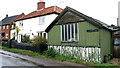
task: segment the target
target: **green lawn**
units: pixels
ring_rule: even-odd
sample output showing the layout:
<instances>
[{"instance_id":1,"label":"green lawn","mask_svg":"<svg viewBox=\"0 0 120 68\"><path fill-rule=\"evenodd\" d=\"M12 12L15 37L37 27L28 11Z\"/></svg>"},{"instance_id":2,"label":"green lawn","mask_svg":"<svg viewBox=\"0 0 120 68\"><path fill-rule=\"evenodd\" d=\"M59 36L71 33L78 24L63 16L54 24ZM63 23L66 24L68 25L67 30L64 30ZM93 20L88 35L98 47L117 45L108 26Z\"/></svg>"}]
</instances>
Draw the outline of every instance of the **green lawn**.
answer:
<instances>
[{"instance_id":1,"label":"green lawn","mask_svg":"<svg viewBox=\"0 0 120 68\"><path fill-rule=\"evenodd\" d=\"M0 46L0 49L4 49L3 50L11 52L20 54L25 55L26 55L36 58L44 57L45 58L55 59L58 60L71 62L76 63L82 64L88 66L97 66L97 68L100 68L102 66L115 66L115 68L116 68L117 65L113 64L109 64L103 63L104 64L90 62L86 62L81 60L71 58L62 56L48 57L44 55L42 55L39 53L28 50L25 50L13 48L9 48L4 46Z\"/></svg>"}]
</instances>

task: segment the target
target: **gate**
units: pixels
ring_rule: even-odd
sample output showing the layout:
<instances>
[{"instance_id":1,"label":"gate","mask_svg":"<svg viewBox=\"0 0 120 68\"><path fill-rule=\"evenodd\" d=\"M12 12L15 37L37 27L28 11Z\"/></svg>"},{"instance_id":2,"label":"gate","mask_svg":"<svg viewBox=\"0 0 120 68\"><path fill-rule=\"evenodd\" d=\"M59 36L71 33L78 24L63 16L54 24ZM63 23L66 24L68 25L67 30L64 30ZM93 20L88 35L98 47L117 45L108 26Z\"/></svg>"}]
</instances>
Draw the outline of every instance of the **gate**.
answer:
<instances>
[{"instance_id":1,"label":"gate","mask_svg":"<svg viewBox=\"0 0 120 68\"><path fill-rule=\"evenodd\" d=\"M114 45L114 50L113 57L116 58L120 58L120 45Z\"/></svg>"}]
</instances>

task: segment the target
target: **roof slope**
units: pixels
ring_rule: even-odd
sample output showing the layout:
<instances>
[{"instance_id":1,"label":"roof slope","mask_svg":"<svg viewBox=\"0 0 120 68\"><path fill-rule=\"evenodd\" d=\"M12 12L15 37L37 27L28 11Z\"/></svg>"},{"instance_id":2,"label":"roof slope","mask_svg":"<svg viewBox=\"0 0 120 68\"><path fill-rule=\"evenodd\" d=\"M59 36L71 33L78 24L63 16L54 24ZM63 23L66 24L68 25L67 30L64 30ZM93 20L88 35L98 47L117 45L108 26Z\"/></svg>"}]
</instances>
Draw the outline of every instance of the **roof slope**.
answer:
<instances>
[{"instance_id":1,"label":"roof slope","mask_svg":"<svg viewBox=\"0 0 120 68\"><path fill-rule=\"evenodd\" d=\"M16 21L20 20L20 19L24 18L25 14L23 12L22 14L18 16L15 20Z\"/></svg>"},{"instance_id":2,"label":"roof slope","mask_svg":"<svg viewBox=\"0 0 120 68\"><path fill-rule=\"evenodd\" d=\"M2 21L0 21L0 27L2 25Z\"/></svg>"},{"instance_id":3,"label":"roof slope","mask_svg":"<svg viewBox=\"0 0 120 68\"><path fill-rule=\"evenodd\" d=\"M56 6L52 6L50 7L38 10L32 12L20 19L19 20L27 19L36 17L45 15L53 13L60 14L61 13L63 9L60 8Z\"/></svg>"},{"instance_id":4,"label":"roof slope","mask_svg":"<svg viewBox=\"0 0 120 68\"><path fill-rule=\"evenodd\" d=\"M98 20L88 16L73 9L67 6L61 13L61 14L57 16L55 20L49 25L45 31L48 32L49 32L49 31L55 24L59 24L61 23L56 23L68 12L69 12L73 13L81 19L80 21L87 21L91 23L100 28L105 28L109 30L113 30L109 28L108 25Z\"/></svg>"},{"instance_id":5,"label":"roof slope","mask_svg":"<svg viewBox=\"0 0 120 68\"><path fill-rule=\"evenodd\" d=\"M16 16L6 17L2 20L2 25L9 25L11 21L16 20L14 19L18 17L18 15L14 15Z\"/></svg>"}]
</instances>

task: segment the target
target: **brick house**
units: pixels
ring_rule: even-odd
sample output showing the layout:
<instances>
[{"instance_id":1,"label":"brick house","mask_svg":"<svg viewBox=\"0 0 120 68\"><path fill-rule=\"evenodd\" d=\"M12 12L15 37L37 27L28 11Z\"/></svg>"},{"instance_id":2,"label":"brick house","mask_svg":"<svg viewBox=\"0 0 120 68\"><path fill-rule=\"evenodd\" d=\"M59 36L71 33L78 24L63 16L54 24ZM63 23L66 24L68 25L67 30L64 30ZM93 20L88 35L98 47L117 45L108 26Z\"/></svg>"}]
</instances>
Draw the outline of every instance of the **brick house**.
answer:
<instances>
[{"instance_id":1,"label":"brick house","mask_svg":"<svg viewBox=\"0 0 120 68\"><path fill-rule=\"evenodd\" d=\"M15 19L19 17L19 15L16 15L8 17L8 15L6 15L6 17L0 21L0 39L10 39L11 36L10 35L11 26L10 23L12 23L16 20Z\"/></svg>"}]
</instances>

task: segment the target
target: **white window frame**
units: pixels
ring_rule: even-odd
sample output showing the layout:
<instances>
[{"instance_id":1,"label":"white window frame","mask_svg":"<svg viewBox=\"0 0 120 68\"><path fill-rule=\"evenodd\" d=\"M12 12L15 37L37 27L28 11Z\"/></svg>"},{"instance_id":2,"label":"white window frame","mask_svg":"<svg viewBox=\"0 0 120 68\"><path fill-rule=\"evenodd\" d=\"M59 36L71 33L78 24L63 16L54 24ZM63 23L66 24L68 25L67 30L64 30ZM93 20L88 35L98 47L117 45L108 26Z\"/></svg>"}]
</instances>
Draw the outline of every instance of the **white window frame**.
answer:
<instances>
[{"instance_id":1,"label":"white window frame","mask_svg":"<svg viewBox=\"0 0 120 68\"><path fill-rule=\"evenodd\" d=\"M9 25L7 25L7 30L9 27Z\"/></svg>"},{"instance_id":2,"label":"white window frame","mask_svg":"<svg viewBox=\"0 0 120 68\"><path fill-rule=\"evenodd\" d=\"M4 24L3 29L5 29L5 25Z\"/></svg>"},{"instance_id":3,"label":"white window frame","mask_svg":"<svg viewBox=\"0 0 120 68\"><path fill-rule=\"evenodd\" d=\"M8 34L6 34L6 38L8 38Z\"/></svg>"},{"instance_id":4,"label":"white window frame","mask_svg":"<svg viewBox=\"0 0 120 68\"><path fill-rule=\"evenodd\" d=\"M14 26L15 25L12 25L12 29Z\"/></svg>"},{"instance_id":5,"label":"white window frame","mask_svg":"<svg viewBox=\"0 0 120 68\"><path fill-rule=\"evenodd\" d=\"M39 24L44 23L45 23L45 17L43 16L41 17L39 17Z\"/></svg>"},{"instance_id":6,"label":"white window frame","mask_svg":"<svg viewBox=\"0 0 120 68\"><path fill-rule=\"evenodd\" d=\"M22 27L23 25L23 20L19 21L19 27Z\"/></svg>"},{"instance_id":7,"label":"white window frame","mask_svg":"<svg viewBox=\"0 0 120 68\"><path fill-rule=\"evenodd\" d=\"M75 23L73 24L69 24L70 26L70 40L68 37L69 37L68 30L68 24L62 25L64 26L63 27L63 29L61 24L61 41L67 41L65 39L66 37L68 42L69 41L78 41L79 39L79 30L78 23ZM66 31L65 33L65 26L66 25L67 28L67 37L65 35ZM76 24L77 24L77 33L76 32L75 27L76 29L75 25ZM62 33L64 30L64 38L62 37L63 33ZM73 25L73 34L72 32L72 25ZM74 36L72 39L72 33ZM77 35L77 39L76 36L76 34ZM63 30L63 31L62 32L62 30Z\"/></svg>"}]
</instances>

